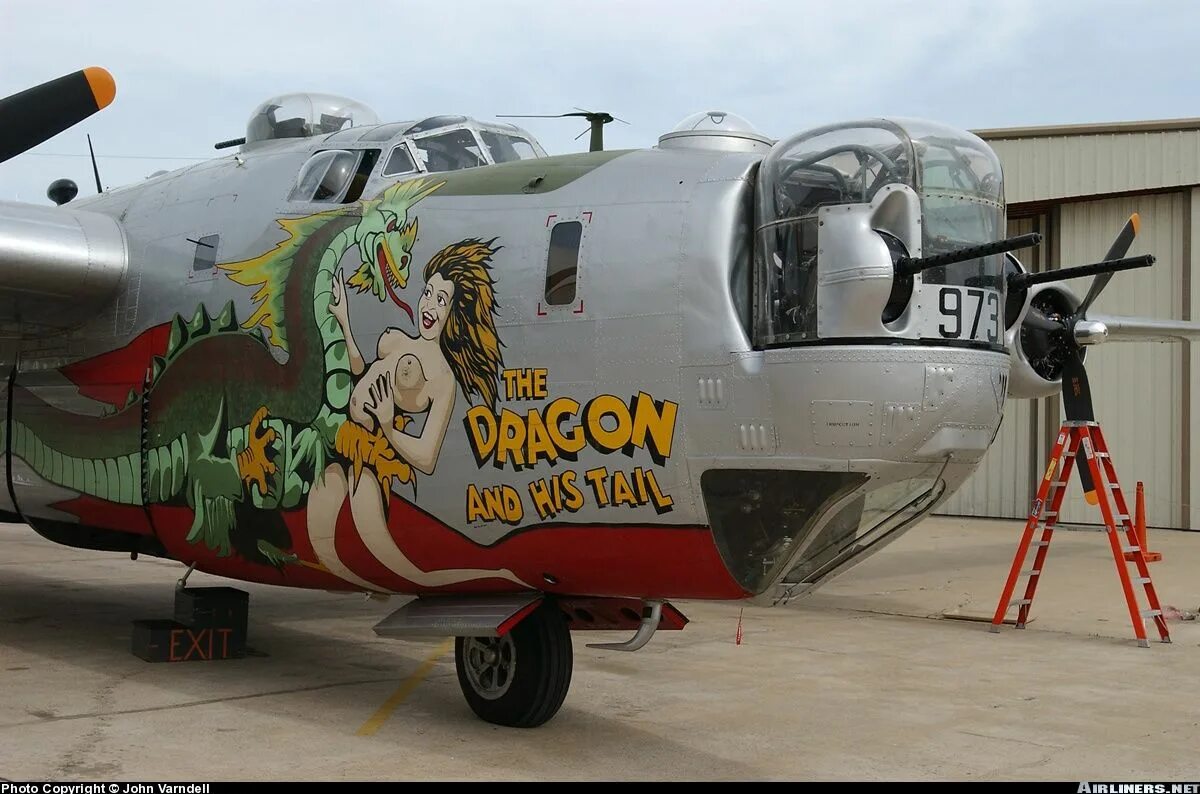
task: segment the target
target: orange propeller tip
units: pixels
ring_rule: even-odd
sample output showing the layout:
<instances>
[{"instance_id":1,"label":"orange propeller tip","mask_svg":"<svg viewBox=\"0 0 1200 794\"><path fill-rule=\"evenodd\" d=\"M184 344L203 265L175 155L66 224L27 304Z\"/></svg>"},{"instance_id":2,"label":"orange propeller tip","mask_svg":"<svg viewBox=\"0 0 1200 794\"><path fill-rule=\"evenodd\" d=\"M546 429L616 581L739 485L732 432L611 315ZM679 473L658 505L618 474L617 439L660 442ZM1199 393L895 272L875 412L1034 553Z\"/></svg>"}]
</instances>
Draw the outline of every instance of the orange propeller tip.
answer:
<instances>
[{"instance_id":1,"label":"orange propeller tip","mask_svg":"<svg viewBox=\"0 0 1200 794\"><path fill-rule=\"evenodd\" d=\"M1135 235L1140 234L1140 215L1135 211L1130 217L1130 221L1132 224Z\"/></svg>"},{"instance_id":2,"label":"orange propeller tip","mask_svg":"<svg viewBox=\"0 0 1200 794\"><path fill-rule=\"evenodd\" d=\"M87 67L83 72L87 80L98 109L102 109L108 106L115 99L116 87L115 82L111 74L102 67Z\"/></svg>"}]
</instances>

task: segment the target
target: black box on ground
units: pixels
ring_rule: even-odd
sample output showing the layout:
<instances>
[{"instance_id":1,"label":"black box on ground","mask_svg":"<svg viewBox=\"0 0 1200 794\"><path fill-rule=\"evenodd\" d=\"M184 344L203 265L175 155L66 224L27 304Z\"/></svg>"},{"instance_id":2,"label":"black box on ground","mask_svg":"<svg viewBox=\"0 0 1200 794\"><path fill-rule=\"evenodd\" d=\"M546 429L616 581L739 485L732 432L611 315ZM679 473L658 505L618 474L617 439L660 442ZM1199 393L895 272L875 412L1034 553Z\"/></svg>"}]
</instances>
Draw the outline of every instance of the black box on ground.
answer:
<instances>
[{"instance_id":1,"label":"black box on ground","mask_svg":"<svg viewBox=\"0 0 1200 794\"><path fill-rule=\"evenodd\" d=\"M178 590L175 597L175 620L194 629L230 630L230 641L240 649L244 648L247 636L249 594L245 591L229 587L197 587Z\"/></svg>"}]
</instances>

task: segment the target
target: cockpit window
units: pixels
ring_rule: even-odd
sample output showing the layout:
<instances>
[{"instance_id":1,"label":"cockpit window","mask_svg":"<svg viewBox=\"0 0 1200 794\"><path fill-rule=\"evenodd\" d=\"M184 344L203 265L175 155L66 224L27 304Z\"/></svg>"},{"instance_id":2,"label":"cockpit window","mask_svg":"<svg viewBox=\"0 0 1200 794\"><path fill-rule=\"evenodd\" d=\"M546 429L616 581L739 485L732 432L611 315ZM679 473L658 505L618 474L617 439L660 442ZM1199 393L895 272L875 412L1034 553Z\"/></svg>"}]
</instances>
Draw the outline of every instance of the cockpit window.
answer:
<instances>
[{"instance_id":1,"label":"cockpit window","mask_svg":"<svg viewBox=\"0 0 1200 794\"><path fill-rule=\"evenodd\" d=\"M482 129L480 135L489 149L495 163L509 162L520 160L536 159L538 155L530 142L522 137L498 133Z\"/></svg>"},{"instance_id":2,"label":"cockpit window","mask_svg":"<svg viewBox=\"0 0 1200 794\"><path fill-rule=\"evenodd\" d=\"M486 165L487 161L483 155L479 144L469 129L460 129L452 131L418 138L413 141L417 149L417 156L426 170L432 172L452 171Z\"/></svg>"},{"instance_id":3,"label":"cockpit window","mask_svg":"<svg viewBox=\"0 0 1200 794\"><path fill-rule=\"evenodd\" d=\"M354 152L342 150L332 150L318 153L311 157L301 170L289 198L292 201L331 201L336 199L349 183L354 173L354 168L357 157Z\"/></svg>"},{"instance_id":4,"label":"cockpit window","mask_svg":"<svg viewBox=\"0 0 1200 794\"><path fill-rule=\"evenodd\" d=\"M415 164L405 144L400 144L393 148L384 166L382 172L382 176L393 176L410 173L416 170Z\"/></svg>"},{"instance_id":5,"label":"cockpit window","mask_svg":"<svg viewBox=\"0 0 1200 794\"><path fill-rule=\"evenodd\" d=\"M300 171L294 187L289 196L290 201L330 203L345 203L356 201L361 195L371 171L379 156L379 149L357 150L332 150L319 152L313 155Z\"/></svg>"}]
</instances>

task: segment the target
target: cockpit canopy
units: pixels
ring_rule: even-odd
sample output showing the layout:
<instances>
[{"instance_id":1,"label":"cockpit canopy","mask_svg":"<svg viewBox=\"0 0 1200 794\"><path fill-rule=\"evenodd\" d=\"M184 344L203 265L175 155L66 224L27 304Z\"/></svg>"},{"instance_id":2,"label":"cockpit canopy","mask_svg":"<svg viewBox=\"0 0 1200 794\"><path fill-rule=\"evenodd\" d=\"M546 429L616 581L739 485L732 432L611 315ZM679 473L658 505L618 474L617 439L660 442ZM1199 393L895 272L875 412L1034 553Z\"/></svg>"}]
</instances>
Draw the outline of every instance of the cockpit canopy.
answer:
<instances>
[{"instance_id":1,"label":"cockpit canopy","mask_svg":"<svg viewBox=\"0 0 1200 794\"><path fill-rule=\"evenodd\" d=\"M299 173L289 196L290 201L337 203L347 203L358 200L373 182L376 188L383 181L424 173L438 173L544 157L546 153L533 137L523 130L510 124L480 121L463 116L439 115L420 120L343 127L319 137L315 149Z\"/></svg>"},{"instance_id":2,"label":"cockpit canopy","mask_svg":"<svg viewBox=\"0 0 1200 794\"><path fill-rule=\"evenodd\" d=\"M270 98L257 107L248 121L246 133L246 145L262 141L291 138L303 138L332 133L353 127L378 124L379 120L374 111L359 102L335 95L315 93L291 93Z\"/></svg>"}]
</instances>

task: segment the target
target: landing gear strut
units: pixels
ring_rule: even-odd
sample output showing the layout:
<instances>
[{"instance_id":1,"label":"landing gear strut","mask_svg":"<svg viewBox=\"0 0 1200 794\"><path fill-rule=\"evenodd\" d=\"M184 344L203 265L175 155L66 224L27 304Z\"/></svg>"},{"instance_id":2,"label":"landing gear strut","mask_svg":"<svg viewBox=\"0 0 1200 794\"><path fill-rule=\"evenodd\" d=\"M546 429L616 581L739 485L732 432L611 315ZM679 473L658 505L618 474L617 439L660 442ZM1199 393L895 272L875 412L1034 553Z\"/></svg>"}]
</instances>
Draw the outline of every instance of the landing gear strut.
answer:
<instances>
[{"instance_id":1,"label":"landing gear strut","mask_svg":"<svg viewBox=\"0 0 1200 794\"><path fill-rule=\"evenodd\" d=\"M468 703L477 716L488 722L509 727L537 727L552 718L562 705L570 684L573 660L572 647L568 624L561 610L553 603L544 603L503 637L457 637L455 647L456 667L460 686Z\"/></svg>"}]
</instances>

